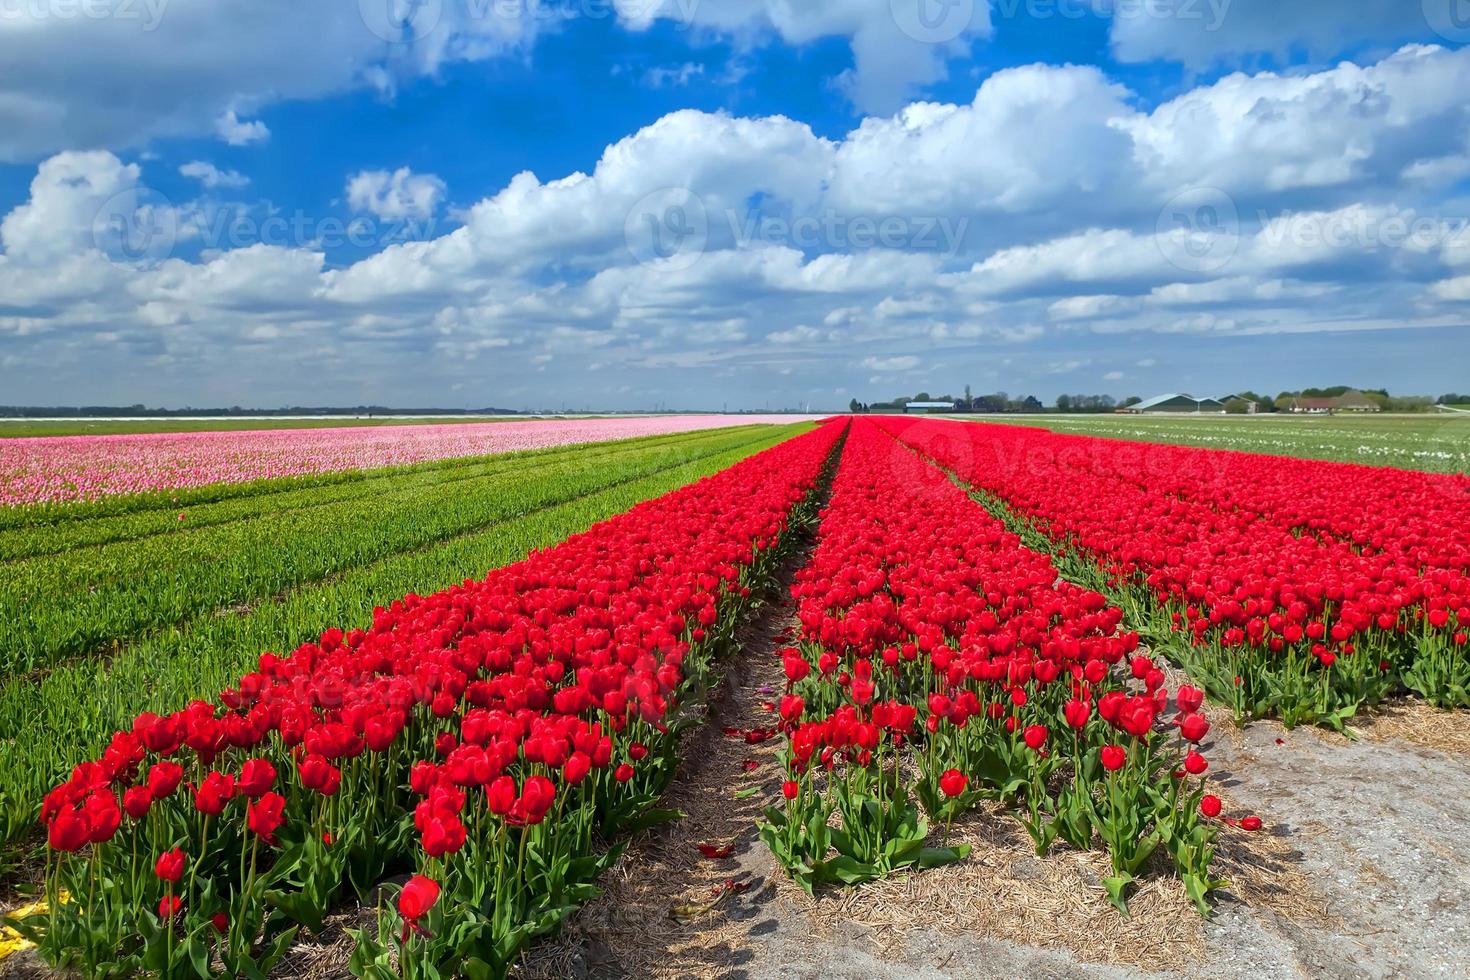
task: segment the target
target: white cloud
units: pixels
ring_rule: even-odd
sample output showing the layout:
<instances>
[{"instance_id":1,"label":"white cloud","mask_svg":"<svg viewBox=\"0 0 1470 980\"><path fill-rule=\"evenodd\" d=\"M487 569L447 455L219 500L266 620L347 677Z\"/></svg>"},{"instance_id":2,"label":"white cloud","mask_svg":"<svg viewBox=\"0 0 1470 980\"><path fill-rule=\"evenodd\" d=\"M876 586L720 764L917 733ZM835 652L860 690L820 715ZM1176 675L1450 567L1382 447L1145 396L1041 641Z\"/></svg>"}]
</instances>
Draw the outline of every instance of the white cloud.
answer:
<instances>
[{"instance_id":1,"label":"white cloud","mask_svg":"<svg viewBox=\"0 0 1470 980\"><path fill-rule=\"evenodd\" d=\"M910 355L901 355L888 357L869 357L862 360L861 366L870 370L882 372L901 372L913 370L921 364L920 358Z\"/></svg>"},{"instance_id":2,"label":"white cloud","mask_svg":"<svg viewBox=\"0 0 1470 980\"><path fill-rule=\"evenodd\" d=\"M347 185L348 204L354 211L370 213L383 220L395 221L407 219L423 220L433 217L445 197L446 186L443 180L432 174L413 174L408 167L402 167L390 173L385 170L359 172L350 178Z\"/></svg>"},{"instance_id":3,"label":"white cloud","mask_svg":"<svg viewBox=\"0 0 1470 980\"><path fill-rule=\"evenodd\" d=\"M215 123L216 134L230 146L243 146L267 140L270 135L269 128L260 120L240 120L234 109L230 109L220 116Z\"/></svg>"},{"instance_id":4,"label":"white cloud","mask_svg":"<svg viewBox=\"0 0 1470 980\"><path fill-rule=\"evenodd\" d=\"M139 0L122 4L108 17L33 16L44 4L15 4L21 16L0 17L0 160L31 160L63 149L132 148L155 138L213 133L234 144L265 139L269 129L249 115L277 101L318 98L365 86L389 91L402 79L434 74L444 64L516 55L527 50L548 18L520 13L506 17L506 4L446 2L422 5L438 14L421 34L386 39L384 12L399 5L386 2L301 2L297 0L254 0L246 4L223 4L210 0Z\"/></svg>"},{"instance_id":5,"label":"white cloud","mask_svg":"<svg viewBox=\"0 0 1470 980\"><path fill-rule=\"evenodd\" d=\"M643 75L643 83L649 87L657 89L686 87L692 80L705 75L705 67L701 64L687 62L680 65L671 67L657 66L648 69Z\"/></svg>"},{"instance_id":6,"label":"white cloud","mask_svg":"<svg viewBox=\"0 0 1470 980\"><path fill-rule=\"evenodd\" d=\"M640 30L661 19L718 33L735 41L737 48L754 47L774 35L790 45L807 45L825 38L847 38L855 66L836 80L840 89L864 112L892 113L924 86L946 79L948 59L967 53L972 42L993 35L988 4L982 0L959 0L940 6L927 31L918 14L935 12L935 7L920 11L927 0L823 0L819 3L794 3L789 0L720 0L714 3L691 0L616 0L625 25Z\"/></svg>"},{"instance_id":7,"label":"white cloud","mask_svg":"<svg viewBox=\"0 0 1470 980\"><path fill-rule=\"evenodd\" d=\"M1088 347L1127 333L1237 335L1438 325L1454 321L1470 253L1450 232L1456 201L1407 174L1418 160L1444 161L1470 122L1470 111L1440 91L1470 65L1470 51L1407 50L1369 67L1345 66L1303 77L1241 76L1185 93L1149 114L1132 94L1093 69L1032 67L997 73L964 105L918 104L832 139L793 119L679 111L609 145L589 173L519 176L463 212L463 224L440 236L390 246L351 262L308 241L220 244L187 224L208 202L160 202L146 187L147 169L106 152L62 152L39 164L27 200L0 220L0 354L99 365L78 339L110 334L109 351L139 351L129 366L189 365L227 390L244 365L312 357L354 377L457 370L464 359L513 386L553 356L559 377L580 377L594 362L619 384L653 381L652 370L749 384L787 369L824 387L921 370L912 380L940 389L963 364L988 364L1009 350L1025 353L1031 379L1137 357ZM1155 232L1161 209L1179 187L1220 177L1237 206L1230 253L1217 269L1185 262L1198 231ZM439 178L402 169L355 174L345 194L353 209L385 218L439 214L446 192ZM894 219L911 230L934 215L977 218L958 250L844 246L854 220ZM128 219L140 203L185 224L171 253L145 256L107 248L116 219ZM753 216L817 221L815 241L743 239L739 226ZM1180 113L1210 146L1212 127L1230 131L1228 151L1187 153L1167 139L1160 119ZM1307 174L1311 145L1355 150L1346 169ZM181 171L207 185L231 173L196 160ZM1424 219L1430 235L1391 236L1392 223ZM975 367L971 382L1020 389ZM693 243L687 252L652 247L672 238Z\"/></svg>"},{"instance_id":8,"label":"white cloud","mask_svg":"<svg viewBox=\"0 0 1470 980\"><path fill-rule=\"evenodd\" d=\"M1269 0L1151 0L1146 4L1124 4L1109 0L1093 0L1098 9L1112 11L1111 36L1113 51L1123 61L1139 62L1160 59L1178 61L1198 70L1217 63L1235 63L1249 56L1267 52L1285 60L1295 50L1305 49L1315 59L1328 59L1368 38L1382 45L1431 37L1425 12L1441 2L1447 13L1453 0L1359 0L1347 4L1333 0L1292 0L1288 4Z\"/></svg>"},{"instance_id":9,"label":"white cloud","mask_svg":"<svg viewBox=\"0 0 1470 980\"><path fill-rule=\"evenodd\" d=\"M249 178L233 170L221 170L208 161L193 161L180 166L179 173L183 176L198 180L208 189L226 188L241 188L247 186L250 182Z\"/></svg>"},{"instance_id":10,"label":"white cloud","mask_svg":"<svg viewBox=\"0 0 1470 980\"><path fill-rule=\"evenodd\" d=\"M1125 375L1122 371L1109 371L1103 375L1103 380L1110 381L1119 381L1124 379Z\"/></svg>"}]
</instances>

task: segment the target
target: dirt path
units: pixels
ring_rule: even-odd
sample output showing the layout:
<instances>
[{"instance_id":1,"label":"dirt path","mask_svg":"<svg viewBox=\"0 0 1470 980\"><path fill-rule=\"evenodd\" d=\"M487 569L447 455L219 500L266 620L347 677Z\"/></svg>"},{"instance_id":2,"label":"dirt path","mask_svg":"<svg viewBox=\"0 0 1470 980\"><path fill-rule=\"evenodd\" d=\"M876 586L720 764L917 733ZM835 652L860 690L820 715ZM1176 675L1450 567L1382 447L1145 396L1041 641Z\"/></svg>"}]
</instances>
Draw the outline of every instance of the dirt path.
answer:
<instances>
[{"instance_id":1,"label":"dirt path","mask_svg":"<svg viewBox=\"0 0 1470 980\"><path fill-rule=\"evenodd\" d=\"M747 980L839 978L1186 977L1377 978L1470 976L1470 781L1470 759L1451 738L1446 752L1419 745L1470 726L1470 716L1403 710L1356 742L1310 728L1288 732L1272 721L1237 730L1224 712L1213 711L1209 755L1232 814L1261 814L1266 828L1255 835L1227 829L1220 838L1219 870L1230 880L1211 921L1198 919L1174 881L1161 876L1133 896L1131 919L1118 918L1101 894L1098 856L1059 852L1038 860L1013 817L984 811L954 832L976 849L964 864L808 898L783 876L753 829L761 807L779 796L778 740L754 747L723 732L770 726L769 704L782 681L776 650L791 627L789 606L773 608L749 630L747 647L712 702L709 723L690 737L684 766L666 801L689 816L642 837L607 876L605 894L574 917L561 937L532 951L527 978L727 978ZM729 859L706 859L696 848L703 843L734 846Z\"/></svg>"}]
</instances>

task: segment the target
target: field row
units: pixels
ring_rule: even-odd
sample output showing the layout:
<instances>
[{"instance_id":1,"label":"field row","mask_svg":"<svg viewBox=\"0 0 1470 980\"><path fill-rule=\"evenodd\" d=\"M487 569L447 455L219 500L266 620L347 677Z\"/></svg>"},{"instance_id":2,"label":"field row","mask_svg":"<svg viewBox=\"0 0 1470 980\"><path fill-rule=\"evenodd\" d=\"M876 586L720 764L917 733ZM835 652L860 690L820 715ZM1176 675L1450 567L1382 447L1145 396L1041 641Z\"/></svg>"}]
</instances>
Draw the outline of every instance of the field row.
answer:
<instances>
[{"instance_id":1,"label":"field row","mask_svg":"<svg viewBox=\"0 0 1470 980\"><path fill-rule=\"evenodd\" d=\"M0 440L0 506L40 505L39 510L117 495L171 498L180 489L406 465L436 460L779 421L790 422L791 418L750 416L679 416L675 417L516 421L434 426L409 425L368 428L293 429L102 436L63 436Z\"/></svg>"},{"instance_id":2,"label":"field row","mask_svg":"<svg viewBox=\"0 0 1470 980\"><path fill-rule=\"evenodd\" d=\"M479 500L480 505L498 506L504 516L415 549L396 549L385 555L253 600L247 608L206 610L181 622L154 624L145 634L101 656L78 657L35 675L18 674L0 681L0 831L7 842L28 833L42 794L55 781L97 749L112 732L141 710L166 710L225 687L263 651L289 649L320 632L324 623L361 622L365 612L387 597L438 591L463 581L467 570L497 568L562 540L633 505L720 470L802 431L799 426L706 434L694 438L712 441L691 447L688 436L665 437L633 450L643 462L635 469L625 469L621 481L599 481L602 488L577 496L556 481L568 474L569 459L553 474L523 475L502 502ZM569 471L580 488L608 461L600 452L579 471ZM267 547L261 560L269 561L274 553Z\"/></svg>"},{"instance_id":3,"label":"field row","mask_svg":"<svg viewBox=\"0 0 1470 980\"><path fill-rule=\"evenodd\" d=\"M368 629L330 630L284 657L268 654L216 703L196 702L181 711L141 714L115 736L107 750L48 795L43 810L51 852L46 884L48 912L25 925L49 960L90 974L150 970L170 975L264 975L304 926L315 931L340 895L366 896L383 877L407 865L418 869L376 931L361 933L352 966L360 976L504 976L530 937L550 930L585 897L615 851L598 853L602 841L659 818L653 806L672 774L682 701L701 687L713 656L729 645L740 614L770 585L777 564L814 508L817 483L845 427L830 424L630 510L483 579L378 608Z\"/></svg>"},{"instance_id":4,"label":"field row","mask_svg":"<svg viewBox=\"0 0 1470 980\"><path fill-rule=\"evenodd\" d=\"M929 844L930 823L944 827L985 798L1010 804L1043 855L1060 839L1075 850L1106 849L1113 872L1104 882L1111 900L1125 912L1128 889L1155 853L1166 854L1202 913L1214 881L1208 876L1221 801L1207 793L1207 760L1195 747L1208 731L1198 690L1184 685L1171 696L1157 663L1138 652L1138 635L1121 629L1122 613L1101 595L1058 580L1047 556L1029 550L944 475L870 421L862 420L848 442L810 564L797 575L801 644L783 652L787 688L779 706L787 746L785 804L770 807L761 833L784 867L805 886L849 884L962 859L964 850Z\"/></svg>"},{"instance_id":5,"label":"field row","mask_svg":"<svg viewBox=\"0 0 1470 980\"><path fill-rule=\"evenodd\" d=\"M1114 596L1135 623L1187 669L1193 679L1240 716L1341 726L1361 705L1375 703L1402 685L1440 707L1470 706L1470 525L1463 519L1470 496L1470 478L1167 446L1148 446L1009 427L890 419L883 426L947 468L1033 532L1044 546L1057 549L1066 574Z\"/></svg>"},{"instance_id":6,"label":"field row","mask_svg":"<svg viewBox=\"0 0 1470 980\"><path fill-rule=\"evenodd\" d=\"M1338 462L1446 473L1470 473L1470 414L1443 412L1430 415L1355 415L1315 416L1280 413L1251 416L1066 415L1005 417L1005 424L1041 427L1059 433L1105 437L1135 442L1172 444Z\"/></svg>"},{"instance_id":7,"label":"field row","mask_svg":"<svg viewBox=\"0 0 1470 980\"><path fill-rule=\"evenodd\" d=\"M34 670L68 658L100 652L106 645L216 609L245 606L288 589L483 527L763 438L767 429L721 430L680 438L484 465L461 477L425 481L423 473L365 485L375 491L319 504L265 510L251 517L9 562L0 589L0 615L14 625L0 637L0 673Z\"/></svg>"}]
</instances>

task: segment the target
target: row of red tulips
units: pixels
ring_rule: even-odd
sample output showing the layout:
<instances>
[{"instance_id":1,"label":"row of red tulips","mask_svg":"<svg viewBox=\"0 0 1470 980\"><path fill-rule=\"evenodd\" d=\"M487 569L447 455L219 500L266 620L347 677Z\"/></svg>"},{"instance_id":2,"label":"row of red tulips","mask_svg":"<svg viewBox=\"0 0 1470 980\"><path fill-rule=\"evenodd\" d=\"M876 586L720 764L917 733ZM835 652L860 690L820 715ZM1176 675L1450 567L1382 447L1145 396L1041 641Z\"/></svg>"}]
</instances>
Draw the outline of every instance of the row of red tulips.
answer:
<instances>
[{"instance_id":1,"label":"row of red tulips","mask_svg":"<svg viewBox=\"0 0 1470 980\"><path fill-rule=\"evenodd\" d=\"M1162 670L1138 649L1138 635L1120 630L1122 613L1100 594L1061 581L1047 556L1030 550L941 473L869 420L857 420L848 441L811 561L797 576L801 644L782 652L788 689L778 705L788 746L784 805L770 808L761 833L785 868L808 889L824 882L860 883L901 868L920 868L963 858L963 848L926 846L932 820L945 825L984 798L1011 803L1042 854L1059 839L1075 849L1105 848L1112 863L1106 891L1123 910L1129 886L1155 852L1167 854L1203 912L1220 802L1206 791L1206 760L1196 747L1208 731L1199 690L1182 686L1171 699Z\"/></svg>"},{"instance_id":2,"label":"row of red tulips","mask_svg":"<svg viewBox=\"0 0 1470 980\"><path fill-rule=\"evenodd\" d=\"M504 976L531 937L549 930L593 892L593 879L615 854L603 842L666 815L651 809L673 772L683 703L699 696L715 656L730 645L735 623L774 582L775 567L792 546L794 528L813 519L816 487L846 427L831 424L759 454L713 477L644 504L488 577L429 597L410 595L376 611L370 630L330 630L285 658L266 653L236 688L167 716L145 715L47 797L42 817L48 834L47 915L24 926L48 961L94 976L266 976L303 926L316 932L349 891L368 901L387 895L379 883L398 871L416 871L391 904L381 902L378 928L359 931L352 970L366 977Z\"/></svg>"},{"instance_id":3,"label":"row of red tulips","mask_svg":"<svg viewBox=\"0 0 1470 980\"><path fill-rule=\"evenodd\" d=\"M1106 592L1199 683L1243 717L1278 716L1288 725L1304 721L1339 726L1364 703L1373 703L1403 685L1440 707L1470 706L1470 524L1463 519L1470 500L1470 480L1460 477L1055 434L1019 427L885 418L883 427L953 472L1059 551L1058 562L1069 576Z\"/></svg>"}]
</instances>

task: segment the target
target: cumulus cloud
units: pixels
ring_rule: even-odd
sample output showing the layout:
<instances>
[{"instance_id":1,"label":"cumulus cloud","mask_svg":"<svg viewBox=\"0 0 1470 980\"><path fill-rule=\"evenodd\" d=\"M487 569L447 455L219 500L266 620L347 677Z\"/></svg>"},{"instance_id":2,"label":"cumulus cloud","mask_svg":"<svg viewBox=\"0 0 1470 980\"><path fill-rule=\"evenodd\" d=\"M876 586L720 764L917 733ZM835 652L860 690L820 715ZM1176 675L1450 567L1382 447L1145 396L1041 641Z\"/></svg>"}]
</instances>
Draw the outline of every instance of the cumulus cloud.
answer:
<instances>
[{"instance_id":1,"label":"cumulus cloud","mask_svg":"<svg viewBox=\"0 0 1470 980\"><path fill-rule=\"evenodd\" d=\"M504 16L505 4L423 4L438 15L405 29L388 20L389 0L336 3L303 3L298 0L255 0L247 4L222 4L209 0L102 0L110 16L34 15L47 5L22 5L21 15L0 20L0 160L28 160L66 149L134 147L154 138L212 133L234 146L267 139L269 128L249 114L274 101L317 98L364 86L390 90L398 79L434 73L443 64L506 56L527 50L546 21L541 16Z\"/></svg>"},{"instance_id":2,"label":"cumulus cloud","mask_svg":"<svg viewBox=\"0 0 1470 980\"><path fill-rule=\"evenodd\" d=\"M243 146L267 140L270 135L269 128L260 120L240 120L233 108L219 117L215 124L216 134L230 146Z\"/></svg>"},{"instance_id":3,"label":"cumulus cloud","mask_svg":"<svg viewBox=\"0 0 1470 980\"><path fill-rule=\"evenodd\" d=\"M1304 50L1317 61L1330 59L1369 37L1381 44L1436 39L1428 14L1441 8L1447 24L1453 0L1425 0L1424 4L1402 0L1356 0L1348 5L1334 0L1293 0L1289 4L1268 0L1152 0L1148 3L1122 3L1115 0L1093 0L1095 9L1111 15L1110 35L1113 51L1120 60L1134 62L1164 59L1201 69L1220 63L1230 64L1265 53L1284 59L1294 50Z\"/></svg>"},{"instance_id":4,"label":"cumulus cloud","mask_svg":"<svg viewBox=\"0 0 1470 980\"><path fill-rule=\"evenodd\" d=\"M1141 334L1232 337L1324 330L1442 327L1463 316L1470 249L1456 231L1453 202L1412 173L1419 162L1461 159L1470 110L1451 94L1470 64L1470 52L1410 47L1372 64L1298 75L1238 75L1185 92L1153 110L1094 68L1030 66L996 73L961 105L917 104L831 139L798 120L681 110L608 145L587 174L520 174L468 209L452 232L344 258L309 242L202 242L187 224L204 204L162 200L147 188L147 166L98 151L65 151L39 163L26 200L0 220L0 352L21 379L44 357L64 372L101 367L86 339L109 335L107 363L209 378L219 392L286 361L318 358L346 377L492 378L534 404L524 376L554 362L559 378L601 373L623 385L669 372L703 393L717 371L738 389L778 374L858 390L867 377L906 376L937 388L960 366L1008 391L1001 368L1035 379L1160 359L1086 349ZM354 174L345 195L352 210L386 219L432 217L444 207L443 181L402 168ZM928 246L923 231L941 217L973 223L952 249ZM1178 204L1179 188L1204 187L1227 201L1207 211ZM229 173L197 160L182 171L206 186L228 186ZM174 222L175 240L139 239L138 217ZM889 243L856 234L886 224L900 233ZM741 231L754 220L773 232L751 238ZM1343 159L1348 163L1312 169L1312 157ZM1194 132L1194 154L1172 128Z\"/></svg>"},{"instance_id":5,"label":"cumulus cloud","mask_svg":"<svg viewBox=\"0 0 1470 980\"><path fill-rule=\"evenodd\" d=\"M432 174L415 174L407 167L401 167L391 173L385 170L363 171L349 178L347 185L348 205L358 213L370 213L383 220L396 221L408 219L426 220L436 213L445 196L446 186L443 180Z\"/></svg>"},{"instance_id":6,"label":"cumulus cloud","mask_svg":"<svg viewBox=\"0 0 1470 980\"><path fill-rule=\"evenodd\" d=\"M227 188L234 189L242 188L250 184L249 178L234 170L221 170L208 161L193 161L180 166L179 173L183 176L197 180L209 189Z\"/></svg>"}]
</instances>

